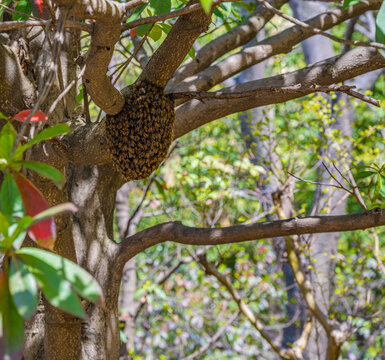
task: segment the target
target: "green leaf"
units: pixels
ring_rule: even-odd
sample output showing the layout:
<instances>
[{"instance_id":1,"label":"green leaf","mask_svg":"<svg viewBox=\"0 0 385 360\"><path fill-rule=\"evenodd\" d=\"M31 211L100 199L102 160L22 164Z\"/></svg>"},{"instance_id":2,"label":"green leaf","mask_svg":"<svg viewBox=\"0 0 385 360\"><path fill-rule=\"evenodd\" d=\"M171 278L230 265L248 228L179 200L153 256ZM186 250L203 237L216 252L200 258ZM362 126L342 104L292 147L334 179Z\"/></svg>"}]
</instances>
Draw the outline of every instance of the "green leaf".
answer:
<instances>
[{"instance_id":1,"label":"green leaf","mask_svg":"<svg viewBox=\"0 0 385 360\"><path fill-rule=\"evenodd\" d=\"M9 6L11 4L12 0L2 0L4 1L0 2L6 6ZM6 8L0 7L0 20L2 20L2 17L4 13L5 9Z\"/></svg>"},{"instance_id":2,"label":"green leaf","mask_svg":"<svg viewBox=\"0 0 385 360\"><path fill-rule=\"evenodd\" d=\"M9 160L12 150L13 146L16 136L16 132L11 123L7 121L7 122L2 128L0 132L0 158L4 159Z\"/></svg>"},{"instance_id":3,"label":"green leaf","mask_svg":"<svg viewBox=\"0 0 385 360\"><path fill-rule=\"evenodd\" d=\"M16 6L15 10L16 10L25 14L30 15L32 11L30 3L30 0L19 0ZM22 15L15 13L13 13L12 17L14 21L24 20L28 20L28 16Z\"/></svg>"},{"instance_id":4,"label":"green leaf","mask_svg":"<svg viewBox=\"0 0 385 360\"><path fill-rule=\"evenodd\" d=\"M375 178L371 198L372 203L373 203L378 199L382 185L382 177L379 175L378 174Z\"/></svg>"},{"instance_id":5,"label":"green leaf","mask_svg":"<svg viewBox=\"0 0 385 360\"><path fill-rule=\"evenodd\" d=\"M148 5L148 3L147 3L140 5L137 9L132 15L128 20L127 18L127 22L130 22L136 20L138 18Z\"/></svg>"},{"instance_id":6,"label":"green leaf","mask_svg":"<svg viewBox=\"0 0 385 360\"><path fill-rule=\"evenodd\" d=\"M56 254L44 250L33 248L23 248L15 253L23 258L33 259L38 263L42 262L54 269L56 274L70 283L75 291L81 296L91 301L97 301L102 298L102 291L96 280L86 271L78 265L71 261Z\"/></svg>"},{"instance_id":7,"label":"green leaf","mask_svg":"<svg viewBox=\"0 0 385 360\"><path fill-rule=\"evenodd\" d=\"M148 31L151 27L151 24L143 24L145 25L141 25L137 27L136 35L140 37L143 37Z\"/></svg>"},{"instance_id":8,"label":"green leaf","mask_svg":"<svg viewBox=\"0 0 385 360\"><path fill-rule=\"evenodd\" d=\"M156 15L162 14L165 13L169 13L171 10L171 0L150 0L150 4L152 8L153 8Z\"/></svg>"},{"instance_id":9,"label":"green leaf","mask_svg":"<svg viewBox=\"0 0 385 360\"><path fill-rule=\"evenodd\" d=\"M342 7L342 10L346 10L348 7L356 4L359 3L360 0L345 0Z\"/></svg>"},{"instance_id":10,"label":"green leaf","mask_svg":"<svg viewBox=\"0 0 385 360\"><path fill-rule=\"evenodd\" d=\"M206 13L207 14L211 13L210 12L213 0L200 0L201 2L202 7Z\"/></svg>"},{"instance_id":11,"label":"green leaf","mask_svg":"<svg viewBox=\"0 0 385 360\"><path fill-rule=\"evenodd\" d=\"M79 93L76 97L76 101L81 104L83 103L83 85L81 85L83 84L79 85Z\"/></svg>"},{"instance_id":12,"label":"green leaf","mask_svg":"<svg viewBox=\"0 0 385 360\"><path fill-rule=\"evenodd\" d=\"M0 213L0 233L4 235L5 237L8 236L8 230L9 224L8 220L5 215L1 212Z\"/></svg>"},{"instance_id":13,"label":"green leaf","mask_svg":"<svg viewBox=\"0 0 385 360\"><path fill-rule=\"evenodd\" d=\"M5 216L9 222L13 222L15 218L19 217L23 217L25 213L23 204L21 196L16 184L11 174L7 173L4 178L0 190L0 210Z\"/></svg>"},{"instance_id":14,"label":"green leaf","mask_svg":"<svg viewBox=\"0 0 385 360\"><path fill-rule=\"evenodd\" d=\"M385 44L385 2L383 2L377 15L376 22L376 41L382 44ZM385 57L385 50L379 49L380 53Z\"/></svg>"},{"instance_id":15,"label":"green leaf","mask_svg":"<svg viewBox=\"0 0 385 360\"><path fill-rule=\"evenodd\" d=\"M162 34L162 30L156 23L150 32L149 35L150 39L151 37L155 42L157 41L161 38Z\"/></svg>"},{"instance_id":16,"label":"green leaf","mask_svg":"<svg viewBox=\"0 0 385 360\"><path fill-rule=\"evenodd\" d=\"M167 35L168 35L172 28L172 25L165 23L161 23L157 24L159 25L163 32Z\"/></svg>"},{"instance_id":17,"label":"green leaf","mask_svg":"<svg viewBox=\"0 0 385 360\"><path fill-rule=\"evenodd\" d=\"M16 223L11 224L8 228L8 236L4 238L2 242L1 241L2 246L6 249L11 249L12 247L16 250L21 247L22 243L24 240L26 235L26 231L29 226L31 226L34 220L30 216L25 216Z\"/></svg>"},{"instance_id":18,"label":"green leaf","mask_svg":"<svg viewBox=\"0 0 385 360\"><path fill-rule=\"evenodd\" d=\"M14 253L27 265L29 272L33 274L47 300L53 305L78 317L84 317L84 313L79 299L71 287L71 283L64 278L62 273L58 272L56 267L53 267L50 262L46 261L47 254L55 255L59 264L63 262L60 256L35 248L26 248L24 247ZM44 251L44 256L40 253Z\"/></svg>"},{"instance_id":19,"label":"green leaf","mask_svg":"<svg viewBox=\"0 0 385 360\"><path fill-rule=\"evenodd\" d=\"M356 179L362 179L373 175L377 173L376 171L371 171L372 170L368 171L364 171L360 172L356 175Z\"/></svg>"},{"instance_id":20,"label":"green leaf","mask_svg":"<svg viewBox=\"0 0 385 360\"><path fill-rule=\"evenodd\" d=\"M55 168L47 164L35 161L25 161L21 160L16 162L16 164L20 164L27 168L32 170L49 179L53 180L59 189L63 189L62 188L65 182L65 178L61 172Z\"/></svg>"},{"instance_id":21,"label":"green leaf","mask_svg":"<svg viewBox=\"0 0 385 360\"><path fill-rule=\"evenodd\" d=\"M23 319L19 314L15 306L9 291L8 282L8 277L6 271L0 271L0 312L2 316L2 331L4 339L5 345L5 353L10 356L17 354L21 351L24 339L24 323Z\"/></svg>"},{"instance_id":22,"label":"green leaf","mask_svg":"<svg viewBox=\"0 0 385 360\"><path fill-rule=\"evenodd\" d=\"M193 46L192 46L189 51L188 53L188 57L189 56L193 59L195 59L195 50Z\"/></svg>"},{"instance_id":23,"label":"green leaf","mask_svg":"<svg viewBox=\"0 0 385 360\"><path fill-rule=\"evenodd\" d=\"M26 265L20 261L13 257L11 261L10 269L9 282L9 289L12 296L18 312L24 319L30 319L33 314L35 313L37 305L37 286L36 281L34 277L28 270Z\"/></svg>"},{"instance_id":24,"label":"green leaf","mask_svg":"<svg viewBox=\"0 0 385 360\"><path fill-rule=\"evenodd\" d=\"M17 149L13 157L15 158L19 155L20 155L29 148L34 145L38 143L52 138L69 132L70 130L69 126L66 124L60 124L45 129L43 130L32 139L26 144Z\"/></svg>"}]
</instances>

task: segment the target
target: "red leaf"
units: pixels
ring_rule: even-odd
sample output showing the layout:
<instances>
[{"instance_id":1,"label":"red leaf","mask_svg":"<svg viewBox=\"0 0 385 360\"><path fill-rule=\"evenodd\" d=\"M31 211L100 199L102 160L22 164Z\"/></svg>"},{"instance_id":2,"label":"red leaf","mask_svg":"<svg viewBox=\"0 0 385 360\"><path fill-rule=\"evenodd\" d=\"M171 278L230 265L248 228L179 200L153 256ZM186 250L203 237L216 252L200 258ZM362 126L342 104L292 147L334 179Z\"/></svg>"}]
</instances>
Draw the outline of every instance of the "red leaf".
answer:
<instances>
[{"instance_id":1,"label":"red leaf","mask_svg":"<svg viewBox=\"0 0 385 360\"><path fill-rule=\"evenodd\" d=\"M49 208L49 205L47 201L41 193L29 180L19 173L14 173L13 175L22 198L27 215L32 217ZM49 217L31 226L28 230L28 234L30 238L42 246L51 250L53 249L56 233L56 226L53 217Z\"/></svg>"},{"instance_id":2,"label":"red leaf","mask_svg":"<svg viewBox=\"0 0 385 360\"><path fill-rule=\"evenodd\" d=\"M32 117L30 121L31 122L47 121L48 119L48 118L44 112L38 110L35 113ZM14 116L14 119L20 122L24 122L27 118L31 111L32 110L23 110Z\"/></svg>"},{"instance_id":3,"label":"red leaf","mask_svg":"<svg viewBox=\"0 0 385 360\"><path fill-rule=\"evenodd\" d=\"M137 29L135 28L131 30L130 31L130 36L133 37L137 34L136 33Z\"/></svg>"},{"instance_id":4,"label":"red leaf","mask_svg":"<svg viewBox=\"0 0 385 360\"><path fill-rule=\"evenodd\" d=\"M44 19L49 19L50 15L50 14L47 8L45 7L44 6L43 0L31 0L32 11L34 16Z\"/></svg>"}]
</instances>

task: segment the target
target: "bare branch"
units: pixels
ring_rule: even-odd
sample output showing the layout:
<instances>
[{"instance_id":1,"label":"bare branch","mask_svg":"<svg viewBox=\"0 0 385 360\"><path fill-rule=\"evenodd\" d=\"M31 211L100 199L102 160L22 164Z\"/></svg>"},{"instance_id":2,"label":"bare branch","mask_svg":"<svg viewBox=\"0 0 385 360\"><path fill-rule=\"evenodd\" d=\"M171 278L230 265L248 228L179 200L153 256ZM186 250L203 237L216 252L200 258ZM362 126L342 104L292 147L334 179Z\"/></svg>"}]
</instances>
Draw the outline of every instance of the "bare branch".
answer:
<instances>
[{"instance_id":1,"label":"bare branch","mask_svg":"<svg viewBox=\"0 0 385 360\"><path fill-rule=\"evenodd\" d=\"M175 73L173 77L168 83L167 88L172 88L184 79L195 74L200 71L206 68L212 63L219 58L230 51L238 47L246 44L254 38L260 30L272 17L273 13L260 4L257 4L256 10L246 18L244 22L238 26L215 39L196 51L195 58L187 60ZM271 0L270 3L276 8L280 8L283 4L288 2L288 0Z\"/></svg>"},{"instance_id":2,"label":"bare branch","mask_svg":"<svg viewBox=\"0 0 385 360\"><path fill-rule=\"evenodd\" d=\"M0 31L7 31L24 28L31 27L37 27L35 26L45 27L51 23L51 20L38 20L36 21L12 21L4 22L0 23ZM65 28L73 28L88 32L92 32L92 25L87 24L80 22L71 21L67 21L65 25Z\"/></svg>"},{"instance_id":3,"label":"bare branch","mask_svg":"<svg viewBox=\"0 0 385 360\"><path fill-rule=\"evenodd\" d=\"M291 22L292 23L312 32L315 34L320 35L327 37L332 40L346 45L363 46L371 47L379 49L385 49L385 45L375 42L371 42L367 43L365 42L355 41L339 38L324 31L299 20L283 13L279 10L270 5L267 1L263 0L255 0L262 4L268 9L272 11L279 16Z\"/></svg>"},{"instance_id":4,"label":"bare branch","mask_svg":"<svg viewBox=\"0 0 385 360\"><path fill-rule=\"evenodd\" d=\"M313 84L326 85L341 82L366 72L385 67L385 60L375 49L358 47L346 53L317 63L293 72L268 78L257 80L234 86L228 88L222 91L228 93L250 91L263 87L267 88L271 87L292 86L300 82L304 86L310 86ZM176 113L176 121L174 129L174 136L179 137L196 128L208 122L236 112L243 111L255 107L287 101L291 99L297 98L299 94L285 94L277 92L272 92L268 94L261 94L251 97L236 99L228 99L224 100L216 99L208 99L203 103L194 99L178 107Z\"/></svg>"},{"instance_id":5,"label":"bare branch","mask_svg":"<svg viewBox=\"0 0 385 360\"><path fill-rule=\"evenodd\" d=\"M300 83L292 86L274 87L263 87L250 91L226 93L221 91L213 92L178 92L169 94L175 99L199 99L197 100L206 99L238 99L248 97L262 93L280 92L285 93L294 93L303 92L306 94L310 92L321 92L328 93L333 91L346 93L367 103L380 107L380 102L370 97L364 95L352 90L356 86L338 85L320 86L322 85L302 86Z\"/></svg>"},{"instance_id":6,"label":"bare branch","mask_svg":"<svg viewBox=\"0 0 385 360\"><path fill-rule=\"evenodd\" d=\"M242 242L275 237L318 233L341 232L345 231L362 230L385 225L385 212L381 209L377 208L365 213L360 213L347 215L331 216L318 216L265 222L242 225L238 225L222 228L194 228L183 225L181 222L171 222L160 224L142 231L123 240L120 246L119 266L121 266L132 257L150 247L167 241L171 241L182 244L189 245L216 245Z\"/></svg>"},{"instance_id":7,"label":"bare branch","mask_svg":"<svg viewBox=\"0 0 385 360\"><path fill-rule=\"evenodd\" d=\"M237 53L229 56L220 62L195 75L185 79L175 87L169 89L169 92L190 91L200 91L207 90L240 72L275 55L289 53L295 45L315 34L312 30L296 25L264 40L253 46L246 47ZM318 28L323 30L327 30L338 24L342 23L350 18L358 16L369 10L375 10L379 8L382 2L381 0L364 0L349 8L345 11L335 8L306 21L309 26Z\"/></svg>"},{"instance_id":8,"label":"bare branch","mask_svg":"<svg viewBox=\"0 0 385 360\"><path fill-rule=\"evenodd\" d=\"M385 67L385 60L375 49L365 48L355 48L347 53L331 58L293 72L269 78L253 81L227 88L222 92L238 92L251 91L263 87L274 87L293 86L301 82L303 86L311 86L312 84L329 85L344 81L351 78L373 70ZM204 102L193 100L186 103L176 109L176 120L174 128L174 137L177 138L202 125L219 118L241 111L247 110L255 107L287 101L305 95L304 93L290 94L275 92L250 97L237 99L209 99ZM92 130L87 126L65 137L68 149L70 149L69 160L76 164L104 164L112 161L105 140L105 129L104 120L98 124L92 125Z\"/></svg>"}]
</instances>

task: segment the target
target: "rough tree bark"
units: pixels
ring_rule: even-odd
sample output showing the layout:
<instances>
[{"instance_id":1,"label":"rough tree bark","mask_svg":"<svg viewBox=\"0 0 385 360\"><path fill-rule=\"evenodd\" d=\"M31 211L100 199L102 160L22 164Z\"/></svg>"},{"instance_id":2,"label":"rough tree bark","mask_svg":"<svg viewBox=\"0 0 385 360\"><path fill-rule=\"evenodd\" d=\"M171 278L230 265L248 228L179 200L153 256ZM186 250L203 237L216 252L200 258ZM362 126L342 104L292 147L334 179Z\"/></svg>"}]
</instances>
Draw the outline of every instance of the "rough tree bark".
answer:
<instances>
[{"instance_id":1,"label":"rough tree bark","mask_svg":"<svg viewBox=\"0 0 385 360\"><path fill-rule=\"evenodd\" d=\"M70 200L80 208L79 213L56 218L58 233L55 252L74 260L88 271L98 280L104 291L105 307L83 302L88 317L82 322L45 304L45 314L39 314L27 333L24 358L33 360L42 359L74 360L83 359L117 359L119 355L118 302L120 284L125 264L137 254L149 247L165 241L174 241L184 244L207 245L245 241L286 235L363 229L385 224L385 214L378 210L363 214L329 217L316 217L231 227L222 229L197 229L185 227L179 223L165 223L130 236L118 244L113 240L113 215L116 193L125 181L113 168L104 138L104 120L97 124L83 122L77 123L73 117L74 90L63 104L49 122L70 121L73 131L59 140L35 147L31 157L54 165L65 173L68 183L61 193L46 180L33 178L52 205ZM121 110L123 95L112 87L106 73L115 43L119 38L122 29L120 23L127 9L134 3L138 5L141 1L121 3L104 0L55 0L59 12L69 9L76 20L95 19L96 25L80 24L81 29L91 32L92 43L84 59L87 66L83 79L94 101L107 113L113 114ZM304 85L327 85L346 80L369 71L385 67L385 60L374 48L358 47L343 54L297 71L266 79L252 81L227 88L227 93L257 89L262 86L291 86L300 82ZM201 9L180 17L167 38L151 58L139 77L166 86L195 40L209 26L210 20ZM312 91L308 90L291 93L266 91L257 96L228 100L211 99L204 102L193 100L180 105L176 110L175 137L179 137L204 124L229 114L264 105L277 103L300 97ZM293 46L311 34L299 29L279 32L278 37L268 39L265 47L251 48L238 54L240 62L227 61L211 65L224 52L230 52L240 45L240 41L233 41L241 34L235 33L221 37L229 43L223 49L220 40L216 45L218 57L209 59L205 68L193 70L223 72L223 76L201 84L197 90L208 89L232 75L279 52L290 51ZM33 106L37 96L36 86L24 72L10 37L8 33L0 36L0 111L8 115ZM347 9L315 19L315 24L325 29L369 10L378 9L381 4L381 0L365 0ZM77 78L73 72L65 72L65 68L75 70L74 54L76 50L75 42L71 42L66 61L62 61L63 84L55 82L52 94L56 96L68 82ZM255 14L263 19L260 23L265 24L272 15L260 6ZM286 42L290 45L285 51L276 46L272 52L268 42ZM188 85L190 80L180 72L182 82L174 81L181 88ZM245 27L244 44L256 28ZM48 109L53 99L49 96L42 108ZM42 48L44 43L35 37L36 49ZM271 1L275 6L280 7L285 1ZM38 60L32 64L39 73ZM252 61L241 62L244 57ZM73 28L77 23L67 24Z\"/></svg>"}]
</instances>

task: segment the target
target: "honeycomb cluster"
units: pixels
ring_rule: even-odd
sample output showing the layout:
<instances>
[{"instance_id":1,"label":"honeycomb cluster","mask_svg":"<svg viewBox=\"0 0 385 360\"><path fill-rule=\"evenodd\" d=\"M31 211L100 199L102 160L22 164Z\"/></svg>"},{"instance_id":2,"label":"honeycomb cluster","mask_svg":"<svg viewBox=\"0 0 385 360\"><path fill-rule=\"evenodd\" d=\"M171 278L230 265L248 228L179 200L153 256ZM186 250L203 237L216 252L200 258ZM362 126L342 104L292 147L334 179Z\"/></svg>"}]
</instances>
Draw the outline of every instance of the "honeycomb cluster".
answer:
<instances>
[{"instance_id":1,"label":"honeycomb cluster","mask_svg":"<svg viewBox=\"0 0 385 360\"><path fill-rule=\"evenodd\" d=\"M173 99L165 94L164 89L148 82L143 81L133 84L130 88L125 99L125 105L121 112L112 116L107 114L106 121L106 133L107 141L116 169L124 175L127 180L138 180L148 177L160 164L167 154L168 150L173 138L173 127L175 118L174 103Z\"/></svg>"}]
</instances>

